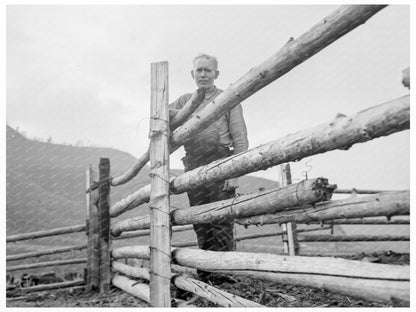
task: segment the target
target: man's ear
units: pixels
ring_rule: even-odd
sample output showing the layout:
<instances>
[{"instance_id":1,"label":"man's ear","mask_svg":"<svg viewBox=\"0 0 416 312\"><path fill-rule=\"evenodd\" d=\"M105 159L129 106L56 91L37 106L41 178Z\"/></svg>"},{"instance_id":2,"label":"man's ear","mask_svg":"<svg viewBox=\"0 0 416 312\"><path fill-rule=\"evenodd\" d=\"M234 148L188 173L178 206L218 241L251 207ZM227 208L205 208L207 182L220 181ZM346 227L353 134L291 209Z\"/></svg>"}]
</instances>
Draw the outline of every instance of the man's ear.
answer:
<instances>
[{"instance_id":1,"label":"man's ear","mask_svg":"<svg viewBox=\"0 0 416 312\"><path fill-rule=\"evenodd\" d=\"M215 79L217 79L220 73L218 70L215 70L215 77L214 75Z\"/></svg>"},{"instance_id":2,"label":"man's ear","mask_svg":"<svg viewBox=\"0 0 416 312\"><path fill-rule=\"evenodd\" d=\"M194 74L194 70L191 70L191 75L193 79L195 79Z\"/></svg>"}]
</instances>

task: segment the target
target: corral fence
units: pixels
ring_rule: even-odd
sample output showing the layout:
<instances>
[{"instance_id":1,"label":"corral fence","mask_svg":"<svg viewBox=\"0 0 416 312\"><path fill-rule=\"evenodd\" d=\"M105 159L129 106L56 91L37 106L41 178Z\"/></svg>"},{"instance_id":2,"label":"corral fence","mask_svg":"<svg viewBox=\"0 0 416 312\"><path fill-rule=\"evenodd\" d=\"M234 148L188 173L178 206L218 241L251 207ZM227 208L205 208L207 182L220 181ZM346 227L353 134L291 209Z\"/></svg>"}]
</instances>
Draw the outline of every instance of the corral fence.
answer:
<instances>
[{"instance_id":1,"label":"corral fence","mask_svg":"<svg viewBox=\"0 0 416 312\"><path fill-rule=\"evenodd\" d=\"M406 96L374 106L350 116L340 116L324 124L291 134L241 153L186 172L176 177L169 177L169 154L178 149L186 140L257 91L274 81L336 40L365 22L386 6L380 5L342 6L297 39L292 40L268 59L235 82L197 114L193 114L191 103L187 103L178 115L169 122L168 106L168 62L153 63L151 67L151 98L150 149L121 177L110 177L110 159L100 158L98 178L90 168L87 175L87 190L89 219L87 273L87 290L109 291L111 284L147 302L153 307L171 307L171 286L194 293L219 305L229 307L261 307L258 303L233 295L194 278L195 270L248 276L293 285L317 287L355 297L387 303L399 302L410 305L410 270L408 265L399 266L327 257L303 256L299 254L298 242L309 242L313 237L304 234L305 230L297 229L298 224L317 224L316 230L329 228L336 224L359 223L409 223L408 219L397 221L393 216L410 216L410 191L338 190L339 194L352 192L354 196L334 201L331 194L338 192L336 186L322 177L291 183L289 162L297 161L306 157L338 149L347 150L353 145L409 129L410 125L410 97ZM191 230L193 224L228 222L243 225L285 224L284 231L262 235L282 235L287 243L286 255L243 252L219 252L188 248L197 244L191 241L175 245L171 243L171 232ZM222 181L279 165L282 172L281 187L244 195L231 199L183 209L170 210L170 197L212 181ZM111 205L109 200L110 188L123 184L132 179L150 159L151 183ZM354 237L343 235L314 235L314 240L327 241L369 241L377 238L368 236ZM118 221L113 219L149 201L150 214ZM141 246L136 244L114 248L111 243L116 240L146 236L150 236L150 245ZM150 260L150 267L139 267L128 263L130 259ZM378 238L386 241L409 240L408 236L387 236ZM409 72L407 68L403 73L403 84L410 88ZM235 241L260 237L254 235L236 236ZM366 196L355 196L361 192Z\"/></svg>"},{"instance_id":2,"label":"corral fence","mask_svg":"<svg viewBox=\"0 0 416 312\"><path fill-rule=\"evenodd\" d=\"M64 288L81 289L85 288L85 281L83 277L83 273L71 272L60 277L56 273L52 272L47 274L33 274L27 272L42 268L55 268L58 266L70 266L82 264L86 264L87 258L78 258L74 257L74 251L87 250L87 243L83 244L60 247L44 250L14 254L6 256L6 270L8 274L7 289L12 290L19 287L23 292L32 292ZM11 243L48 237L53 237L86 231L86 226L85 224L40 231L21 234L11 235L6 237L6 243ZM71 253L71 259L65 259L49 261L34 262L32 259L50 255L58 255L64 253ZM27 263L11 265L11 263L17 261L23 260ZM20 272L20 278L16 277L14 272ZM62 277L69 279L65 281Z\"/></svg>"}]
</instances>

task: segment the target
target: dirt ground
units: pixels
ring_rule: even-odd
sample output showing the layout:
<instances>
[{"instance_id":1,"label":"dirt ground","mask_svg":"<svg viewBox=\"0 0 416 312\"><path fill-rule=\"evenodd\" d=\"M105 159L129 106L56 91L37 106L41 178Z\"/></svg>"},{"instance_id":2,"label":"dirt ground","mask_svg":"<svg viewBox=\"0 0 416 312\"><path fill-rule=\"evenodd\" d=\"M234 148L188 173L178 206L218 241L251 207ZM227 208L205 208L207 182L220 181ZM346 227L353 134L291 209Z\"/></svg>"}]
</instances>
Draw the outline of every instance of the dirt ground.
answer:
<instances>
[{"instance_id":1,"label":"dirt ground","mask_svg":"<svg viewBox=\"0 0 416 312\"><path fill-rule=\"evenodd\" d=\"M227 282L221 281L213 281L212 285L226 291L269 307L389 307L389 305L372 302L354 298L347 296L329 292L322 289L287 285L263 280L237 276L233 276L233 278ZM15 290L7 293L7 307L148 307L148 304L114 287L113 287L108 294L102 295L95 293L86 294L82 289L66 289L25 294L19 290ZM400 254L388 251L383 253L365 254L354 255L346 258L357 260L400 265L410 265L410 259L409 254ZM199 297L195 297L192 304L201 307L215 307L217 306Z\"/></svg>"}]
</instances>

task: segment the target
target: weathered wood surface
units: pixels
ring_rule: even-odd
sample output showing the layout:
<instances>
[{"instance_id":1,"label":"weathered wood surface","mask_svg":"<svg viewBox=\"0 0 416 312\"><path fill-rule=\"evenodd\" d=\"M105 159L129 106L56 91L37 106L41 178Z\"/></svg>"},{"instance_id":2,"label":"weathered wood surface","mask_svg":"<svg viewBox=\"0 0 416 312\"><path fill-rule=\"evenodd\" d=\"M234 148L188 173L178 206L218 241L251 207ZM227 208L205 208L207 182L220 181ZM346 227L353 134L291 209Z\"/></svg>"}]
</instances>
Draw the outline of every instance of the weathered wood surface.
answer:
<instances>
[{"instance_id":1,"label":"weathered wood surface","mask_svg":"<svg viewBox=\"0 0 416 312\"><path fill-rule=\"evenodd\" d=\"M390 302L392 296L408 302L409 298L410 274L409 266L403 266L368 263L358 261L321 257L291 257L267 254L259 254L232 252L217 252L188 249L177 249L172 252L173 261L179 264L213 272L219 272L235 274L248 274L254 277L265 278L283 283L294 284L306 286L321 287L325 289L363 298L386 302Z\"/></svg>"},{"instance_id":2,"label":"weathered wood surface","mask_svg":"<svg viewBox=\"0 0 416 312\"><path fill-rule=\"evenodd\" d=\"M77 245L58 248L54 248L52 249L33 252L32 252L10 255L6 257L6 261L11 261L18 260L46 255L61 253L70 251L86 249L88 245L84 244L81 244L83 245Z\"/></svg>"},{"instance_id":3,"label":"weathered wood surface","mask_svg":"<svg viewBox=\"0 0 416 312\"><path fill-rule=\"evenodd\" d=\"M118 288L150 304L150 293L149 284L139 283L136 281L120 275L117 275L112 278L112 284Z\"/></svg>"},{"instance_id":4,"label":"weathered wood surface","mask_svg":"<svg viewBox=\"0 0 416 312\"><path fill-rule=\"evenodd\" d=\"M174 275L172 278L172 283L177 287L193 293L210 301L225 307L262 307L262 305L256 303L218 289L195 279L188 277ZM148 280L151 278L148 270L144 268L136 268L117 261L113 261L112 265L112 269L129 277L138 278Z\"/></svg>"},{"instance_id":5,"label":"weathered wood surface","mask_svg":"<svg viewBox=\"0 0 416 312\"><path fill-rule=\"evenodd\" d=\"M146 236L150 236L150 229L146 229L148 230L139 230L125 233L118 237L113 238L113 240L120 240L133 238ZM173 226L172 228L172 232L181 232L186 231L193 230L193 226L191 225L184 225L182 226Z\"/></svg>"},{"instance_id":6,"label":"weathered wood surface","mask_svg":"<svg viewBox=\"0 0 416 312\"><path fill-rule=\"evenodd\" d=\"M182 193L211 181L220 181L240 176L252 172L265 169L282 163L299 160L303 158L337 149L348 150L353 144L365 142L378 137L409 129L410 125L410 96L405 96L367 109L350 116L339 117L332 121L315 127L291 134L279 139L242 153L225 158L187 172L175 178L171 183L171 192L176 193Z\"/></svg>"},{"instance_id":7,"label":"weathered wood surface","mask_svg":"<svg viewBox=\"0 0 416 312\"><path fill-rule=\"evenodd\" d=\"M282 236L288 233L286 232L288 231L277 231L279 232L266 233L252 234L236 236L234 239L235 242L245 240L275 236ZM298 229L297 232L301 233L305 232L309 232L327 230L332 228L332 226L319 226L321 227L317 227L309 229ZM174 243L173 242L172 247L181 247L179 248L198 246L197 241L193 242L189 241L187 242Z\"/></svg>"},{"instance_id":8,"label":"weathered wood surface","mask_svg":"<svg viewBox=\"0 0 416 312\"><path fill-rule=\"evenodd\" d=\"M203 100L205 96L204 90L200 89L198 91L198 97L192 97L176 115L170 121L170 130L173 131L178 127L182 125L186 120L196 109ZM113 186L115 186L126 183L139 173L139 172L150 159L150 153L148 149L133 165L129 170L120 176L115 178L111 182ZM177 150L180 146L171 146L170 154Z\"/></svg>"},{"instance_id":9,"label":"weathered wood surface","mask_svg":"<svg viewBox=\"0 0 416 312\"><path fill-rule=\"evenodd\" d=\"M229 293L209 285L205 283L195 279L178 275L178 276L173 277L173 283L179 288L193 293L212 302L224 307L266 307L262 305L257 303Z\"/></svg>"},{"instance_id":10,"label":"weathered wood surface","mask_svg":"<svg viewBox=\"0 0 416 312\"><path fill-rule=\"evenodd\" d=\"M73 259L61 260L42 262L36 263L30 263L12 266L6 266L6 271L14 271L19 270L36 268L53 266L74 264L85 263L86 263L87 259L85 258L77 258Z\"/></svg>"},{"instance_id":11,"label":"weathered wood surface","mask_svg":"<svg viewBox=\"0 0 416 312\"><path fill-rule=\"evenodd\" d=\"M285 223L281 225L282 229L287 233L287 240L283 242L284 244L284 252L292 256L299 254L299 245L297 239L297 228L296 223L292 222L288 222L290 223ZM292 184L292 180L290 164L288 163L280 165L280 182L281 186L284 186Z\"/></svg>"},{"instance_id":12,"label":"weathered wood surface","mask_svg":"<svg viewBox=\"0 0 416 312\"><path fill-rule=\"evenodd\" d=\"M6 242L14 242L19 241L39 238L60 235L81 232L86 230L86 225L84 224L80 224L82 225L78 225L58 228L47 230L28 233L12 235L6 237Z\"/></svg>"},{"instance_id":13,"label":"weathered wood surface","mask_svg":"<svg viewBox=\"0 0 416 312\"><path fill-rule=\"evenodd\" d=\"M354 189L356 188L348 189L339 189L337 188L334 192L334 193L339 194L375 194L387 192L392 192L392 190L378 190L360 189Z\"/></svg>"},{"instance_id":14,"label":"weathered wood surface","mask_svg":"<svg viewBox=\"0 0 416 312\"><path fill-rule=\"evenodd\" d=\"M397 298L409 303L410 291L410 266L380 264L326 257L306 257L302 256L292 257L279 255L256 253L230 252L215 252L196 249L177 248L172 250L172 261L177 264L206 271L244 275L271 280L280 283L321 288L365 299L391 303L392 298ZM113 255L133 257L149 259L150 255L148 246L127 246L113 251Z\"/></svg>"},{"instance_id":15,"label":"weathered wood surface","mask_svg":"<svg viewBox=\"0 0 416 312\"><path fill-rule=\"evenodd\" d=\"M234 241L239 241L253 239L266 237L277 236L281 236L286 234L286 231L278 231L276 232L268 233L250 234L242 235L235 237ZM318 227L301 229L297 229L297 232L300 233L310 232L326 230L331 229L331 226L320 226Z\"/></svg>"},{"instance_id":16,"label":"weathered wood surface","mask_svg":"<svg viewBox=\"0 0 416 312\"><path fill-rule=\"evenodd\" d=\"M105 293L109 292L111 283L110 250L110 218L109 211L110 207L109 203L110 189L110 162L108 158L100 158L99 165L99 181L100 181L98 189L98 219L99 227L98 231L99 261L99 289L100 293Z\"/></svg>"},{"instance_id":17,"label":"weathered wood surface","mask_svg":"<svg viewBox=\"0 0 416 312\"><path fill-rule=\"evenodd\" d=\"M144 268L133 267L125 264L118 261L112 261L112 269L116 272L121 273L129 277L144 279L149 281L150 279L150 274L148 269Z\"/></svg>"},{"instance_id":18,"label":"weathered wood surface","mask_svg":"<svg viewBox=\"0 0 416 312\"><path fill-rule=\"evenodd\" d=\"M391 224L397 224L406 225L410 224L410 219L395 219L383 218L381 219L377 217L375 218L362 218L342 219L338 219L330 221L324 221L325 224L332 224L336 225L349 224L369 224L367 225L376 224L382 224L386 225ZM322 223L323 222L314 221L312 221L307 223L312 224Z\"/></svg>"},{"instance_id":19,"label":"weathered wood surface","mask_svg":"<svg viewBox=\"0 0 416 312\"><path fill-rule=\"evenodd\" d=\"M410 235L387 235L389 234L381 235L333 235L317 234L315 235L304 235L298 237L299 242L340 242L363 241L410 241Z\"/></svg>"},{"instance_id":20,"label":"weathered wood surface","mask_svg":"<svg viewBox=\"0 0 416 312\"><path fill-rule=\"evenodd\" d=\"M410 67L407 68L402 71L403 78L402 79L402 84L406 87L410 89Z\"/></svg>"},{"instance_id":21,"label":"weathered wood surface","mask_svg":"<svg viewBox=\"0 0 416 312\"><path fill-rule=\"evenodd\" d=\"M99 261L100 257L99 238L99 213L97 205L97 200L99 195L97 190L88 192L86 195L87 199L87 215L88 219L87 228L88 247L87 252L86 283L86 292L99 289ZM96 179L96 173L92 169L91 165L87 173L87 178L86 189L90 189Z\"/></svg>"},{"instance_id":22,"label":"weathered wood surface","mask_svg":"<svg viewBox=\"0 0 416 312\"><path fill-rule=\"evenodd\" d=\"M244 152L189 171L171 180L171 193L181 193L212 181L221 181L278 165L282 163L299 160L309 156L337 149L346 150L355 144L365 142L378 137L384 136L410 128L410 97L406 96L401 98L378 105L357 113L351 116L339 117L330 122L292 134ZM138 197L130 195L128 205L123 208L123 203L116 203L119 212L131 209L147 201L149 197L148 186L146 186L135 193ZM119 214L111 214L115 216Z\"/></svg>"},{"instance_id":23,"label":"weathered wood surface","mask_svg":"<svg viewBox=\"0 0 416 312\"><path fill-rule=\"evenodd\" d=\"M344 200L333 200L329 202L315 204L314 208L312 206L270 214L238 219L236 223L246 226L251 225L257 225L277 223L282 223L292 221L299 223L308 223L314 221L322 223L326 221L330 224L332 220L337 219L388 216L410 215L410 191L399 191L397 192L382 193L363 197L353 196Z\"/></svg>"},{"instance_id":24,"label":"weathered wood surface","mask_svg":"<svg viewBox=\"0 0 416 312\"><path fill-rule=\"evenodd\" d=\"M76 280L72 281L69 281L58 283L39 285L29 287L21 288L21 291L26 293L27 292L32 292L43 291L48 290L65 288L77 286L81 286L85 285L85 284L84 280Z\"/></svg>"},{"instance_id":25,"label":"weathered wood surface","mask_svg":"<svg viewBox=\"0 0 416 312\"><path fill-rule=\"evenodd\" d=\"M172 224L177 225L211 223L228 223L238 218L282 210L307 204L312 204L330 199L335 186L329 185L327 179L323 178L304 180L299 183L290 185L280 188L237 197L231 199L183 209L178 209L172 212ZM149 228L151 219L147 216L142 216L117 222L112 228L112 235L117 236L126 231L136 230Z\"/></svg>"},{"instance_id":26,"label":"weathered wood surface","mask_svg":"<svg viewBox=\"0 0 416 312\"><path fill-rule=\"evenodd\" d=\"M170 284L171 273L170 262L170 208L169 185L169 135L168 84L168 62L151 63L151 88L150 129L150 163L151 191L149 207L150 209L150 242L151 246L150 273L150 293L151 305L154 307L171 307Z\"/></svg>"},{"instance_id":27,"label":"weathered wood surface","mask_svg":"<svg viewBox=\"0 0 416 312\"><path fill-rule=\"evenodd\" d=\"M181 127L174 132L171 139L171 146L179 146L193 135L205 128L219 117L259 90L282 76L321 50L347 33L365 22L379 11L385 7L385 5L352 5L350 6L342 6L329 15L298 38L288 42L278 51L262 63L251 70L225 90L215 100L211 102L199 113L191 118ZM127 182L135 176L146 163L142 161L137 161L129 171L124 175L113 180L113 185L121 184Z\"/></svg>"}]
</instances>

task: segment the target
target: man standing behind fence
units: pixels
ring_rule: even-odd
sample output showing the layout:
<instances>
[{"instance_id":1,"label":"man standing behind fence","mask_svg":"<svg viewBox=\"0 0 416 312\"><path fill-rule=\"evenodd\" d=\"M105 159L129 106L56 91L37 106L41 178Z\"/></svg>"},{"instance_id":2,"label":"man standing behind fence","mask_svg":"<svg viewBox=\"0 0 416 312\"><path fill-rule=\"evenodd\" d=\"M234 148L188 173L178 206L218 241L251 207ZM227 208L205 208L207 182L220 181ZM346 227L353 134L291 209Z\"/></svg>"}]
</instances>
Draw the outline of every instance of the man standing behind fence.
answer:
<instances>
[{"instance_id":1,"label":"man standing behind fence","mask_svg":"<svg viewBox=\"0 0 416 312\"><path fill-rule=\"evenodd\" d=\"M216 160L246 151L248 147L247 132L241 105L239 104L219 118L205 129L193 137L184 144L186 154L183 160L185 172L207 164ZM194 58L191 74L199 90L205 93L205 98L196 110L194 114L201 110L218 96L222 91L215 86L214 81L219 77L218 64L216 57L205 54L200 54ZM234 249L233 232L233 224L197 224L193 226L197 236L200 249L218 251L230 251ZM196 188L188 192L188 196L191 206L199 205L231 198L235 196L235 190L238 186L238 178L220 182L212 182ZM191 92L183 95L169 105L171 119L179 111L192 96ZM198 90L194 92L194 97L197 96Z\"/></svg>"}]
</instances>

